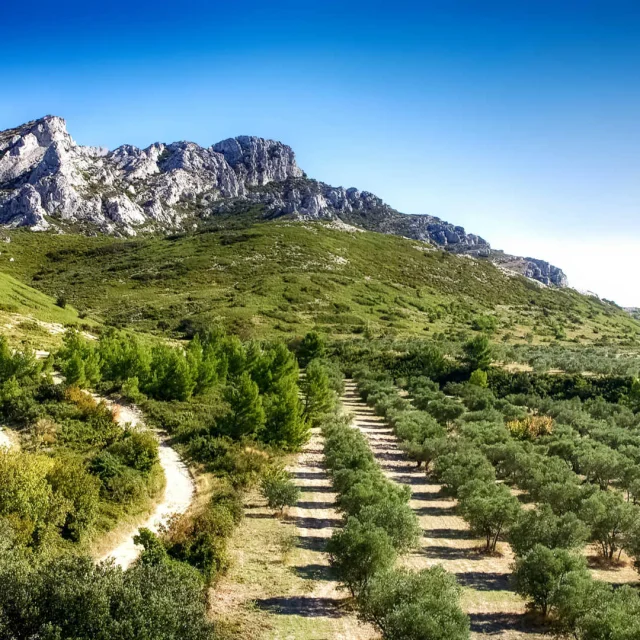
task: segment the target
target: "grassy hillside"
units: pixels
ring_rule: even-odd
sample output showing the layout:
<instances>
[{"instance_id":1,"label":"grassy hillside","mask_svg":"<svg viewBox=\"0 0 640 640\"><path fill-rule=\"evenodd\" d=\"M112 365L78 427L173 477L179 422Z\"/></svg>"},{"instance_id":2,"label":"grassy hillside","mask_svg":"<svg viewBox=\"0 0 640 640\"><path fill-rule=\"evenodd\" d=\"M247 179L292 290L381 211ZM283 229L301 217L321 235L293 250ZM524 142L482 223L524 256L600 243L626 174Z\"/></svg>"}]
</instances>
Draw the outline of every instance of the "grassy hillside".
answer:
<instances>
[{"instance_id":1,"label":"grassy hillside","mask_svg":"<svg viewBox=\"0 0 640 640\"><path fill-rule=\"evenodd\" d=\"M640 324L618 307L570 290L551 290L519 276L508 275L487 261L452 255L416 241L370 232L348 232L320 223L294 223L281 220L241 228L203 231L188 235L123 239L15 231L1 266L17 278L52 296L64 294L73 305L96 319L146 331L170 333L200 322L218 321L243 336L298 334L315 327L337 337L352 334L416 335L429 336L442 332L453 336L488 326L498 339L514 343L564 341L634 345L640 344Z\"/></svg>"},{"instance_id":2,"label":"grassy hillside","mask_svg":"<svg viewBox=\"0 0 640 640\"><path fill-rule=\"evenodd\" d=\"M0 326L2 333L14 344L26 341L31 341L40 348L48 348L58 344L65 325L92 324L90 320L80 320L76 309L68 306L62 308L56 304L52 297L27 285L6 273L0 272Z\"/></svg>"}]
</instances>

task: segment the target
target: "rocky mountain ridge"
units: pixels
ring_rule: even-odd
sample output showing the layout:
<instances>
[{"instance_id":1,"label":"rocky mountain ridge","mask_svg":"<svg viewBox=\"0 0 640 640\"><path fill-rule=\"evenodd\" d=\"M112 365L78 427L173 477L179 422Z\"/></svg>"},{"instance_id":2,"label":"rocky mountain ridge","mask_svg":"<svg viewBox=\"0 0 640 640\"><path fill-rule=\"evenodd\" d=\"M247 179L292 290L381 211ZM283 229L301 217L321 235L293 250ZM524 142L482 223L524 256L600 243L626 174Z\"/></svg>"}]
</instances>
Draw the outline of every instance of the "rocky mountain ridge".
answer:
<instances>
[{"instance_id":1,"label":"rocky mountain ridge","mask_svg":"<svg viewBox=\"0 0 640 640\"><path fill-rule=\"evenodd\" d=\"M10 227L26 227L39 231L72 226L85 232L133 235L142 232L175 232L189 229L213 215L255 207L266 218L285 216L300 220L337 220L369 230L398 235L427 242L454 252L487 258L508 269L548 285L567 286L566 276L560 269L540 260L510 256L493 250L483 238L433 216L401 214L370 192L334 187L308 178L298 166L292 148L279 142L251 136L231 138L205 148L191 142L155 143L143 150L126 144L112 151L103 148L79 146L68 133L65 121L57 116L48 116L0 133L0 224Z\"/></svg>"}]
</instances>

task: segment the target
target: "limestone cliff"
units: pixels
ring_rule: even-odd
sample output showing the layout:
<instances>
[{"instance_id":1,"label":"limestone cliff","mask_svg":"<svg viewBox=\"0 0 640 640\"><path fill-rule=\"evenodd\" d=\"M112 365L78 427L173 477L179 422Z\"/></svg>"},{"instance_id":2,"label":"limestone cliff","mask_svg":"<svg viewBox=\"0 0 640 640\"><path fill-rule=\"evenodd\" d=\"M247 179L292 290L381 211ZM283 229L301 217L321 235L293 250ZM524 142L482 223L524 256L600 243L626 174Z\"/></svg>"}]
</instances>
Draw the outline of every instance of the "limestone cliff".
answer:
<instances>
[{"instance_id":1,"label":"limestone cliff","mask_svg":"<svg viewBox=\"0 0 640 640\"><path fill-rule=\"evenodd\" d=\"M126 144L112 151L78 145L67 132L65 121L57 116L48 116L0 133L0 224L10 227L28 227L34 230L64 229L70 226L78 230L135 236L139 232L173 232L190 229L216 214L255 208L267 219L286 215L297 220L337 220L373 231L399 235L427 242L457 253L465 253L493 260L506 268L548 285L567 286L566 278L560 269L541 260L510 256L494 251L483 238L433 216L401 214L370 192L334 187L308 178L297 165L293 149L279 142L251 136L231 138L205 148L191 142L155 143L143 150Z\"/></svg>"}]
</instances>

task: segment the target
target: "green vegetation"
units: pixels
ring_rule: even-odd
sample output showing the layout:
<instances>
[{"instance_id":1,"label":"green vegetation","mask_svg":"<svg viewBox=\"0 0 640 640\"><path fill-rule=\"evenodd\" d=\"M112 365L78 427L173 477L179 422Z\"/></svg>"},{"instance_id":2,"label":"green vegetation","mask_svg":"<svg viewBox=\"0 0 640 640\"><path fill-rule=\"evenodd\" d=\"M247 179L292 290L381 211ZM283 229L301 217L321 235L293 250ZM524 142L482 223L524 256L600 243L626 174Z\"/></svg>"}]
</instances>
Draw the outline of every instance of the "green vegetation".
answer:
<instances>
[{"instance_id":1,"label":"green vegetation","mask_svg":"<svg viewBox=\"0 0 640 640\"><path fill-rule=\"evenodd\" d=\"M266 498L269 508L276 509L281 515L285 508L295 505L299 498L300 491L294 483L289 473L282 469L273 469L269 473L265 473L262 480L261 487L262 495Z\"/></svg>"},{"instance_id":2,"label":"green vegetation","mask_svg":"<svg viewBox=\"0 0 640 640\"><path fill-rule=\"evenodd\" d=\"M394 568L397 557L415 547L420 537L420 531L416 517L408 504L411 493L408 487L401 487L386 478L377 464L364 436L350 427L344 418L326 419L323 428L325 436L325 460L338 495L336 503L344 518L344 527L335 530L327 546L331 563L340 580L355 599L361 617L377 627L385 640L412 638L436 638L444 640L466 640L469 636L469 620L459 607L459 589L454 578L440 568L414 572Z\"/></svg>"},{"instance_id":3,"label":"green vegetation","mask_svg":"<svg viewBox=\"0 0 640 640\"><path fill-rule=\"evenodd\" d=\"M35 638L73 638L77 640L128 640L135 638L174 640L214 640L213 628L206 620L206 598L202 581L197 573L184 565L171 562L151 564L142 563L125 572L111 565L95 565L91 559L72 555L35 563L27 558L3 548L0 552L0 577L3 587L0 591L0 635L9 640L29 640Z\"/></svg>"},{"instance_id":4,"label":"green vegetation","mask_svg":"<svg viewBox=\"0 0 640 640\"><path fill-rule=\"evenodd\" d=\"M360 601L363 618L379 628L386 640L420 640L426 638L433 640L466 640L469 636L469 619L457 605L461 590L454 577L439 566L416 572L404 569L393 569L376 574Z\"/></svg>"},{"instance_id":5,"label":"green vegetation","mask_svg":"<svg viewBox=\"0 0 640 640\"><path fill-rule=\"evenodd\" d=\"M304 409L298 385L299 370L295 357L281 342L245 343L216 331L203 332L184 345L171 345L109 330L93 341L69 330L54 360L66 377L66 384L54 384L49 376L54 357L39 362L30 350L15 351L0 337L0 421L20 433L20 449L0 449L0 525L3 541L0 550L0 572L19 571L8 583L19 591L0 597L0 620L12 638L52 637L69 638L109 637L186 638L211 638L213 631L205 619L205 585L228 568L227 540L244 514L240 492L262 477L272 506L279 509L296 502L298 490L278 467L283 452L296 450L306 440L310 424L335 403L335 371L316 360L317 383L306 385ZM149 422L167 430L191 462L214 474L207 499L182 517L174 518L161 538L144 529L135 540L145 548L135 566L123 572L108 565L95 568L86 553L90 539L118 522L125 513L140 506L161 489L162 476L158 463L158 442L150 432L120 427L105 403L98 403L80 386L133 395L145 410ZM39 600L50 604L50 610L28 609ZM155 610L171 599L162 616ZM68 619L59 616L65 605L70 612ZM126 597L133 599L127 609L121 601ZM151 588L158 590L150 599L146 593ZM77 618L84 611L88 619ZM59 575L58 585L50 584Z\"/></svg>"},{"instance_id":6,"label":"green vegetation","mask_svg":"<svg viewBox=\"0 0 640 640\"><path fill-rule=\"evenodd\" d=\"M516 591L525 597L530 598L533 605L541 610L543 617L547 615L558 597L558 593L566 582L588 579L585 560L562 549L550 549L540 544L536 544L526 555L517 559L513 575L513 580Z\"/></svg>"},{"instance_id":7,"label":"green vegetation","mask_svg":"<svg viewBox=\"0 0 640 640\"><path fill-rule=\"evenodd\" d=\"M350 233L333 229L322 223L293 223L283 220L250 225L253 220L238 215L232 228L222 219L219 227L181 236L124 238L59 235L13 231L7 250L15 262L5 264L6 273L57 298L63 291L67 301L95 319L141 331L193 336L193 330L218 322L242 337L292 336L314 329L334 337L367 334L430 336L442 334L458 340L460 331L491 333L497 341L523 344L557 342L557 326L564 327L564 342L637 346L640 324L619 307L573 291L543 288L521 277L507 275L487 261L459 257L404 238L369 232Z\"/></svg>"},{"instance_id":8,"label":"green vegetation","mask_svg":"<svg viewBox=\"0 0 640 640\"><path fill-rule=\"evenodd\" d=\"M0 517L12 532L12 537L23 547L35 553L49 553L69 542L83 542L99 531L112 527L123 514L140 508L162 489L162 477L158 462L158 444L152 436L119 427L110 409L76 387L54 385L43 369L44 364L28 351L10 351L4 338L0 337L0 421L22 432L22 450L0 450Z\"/></svg>"},{"instance_id":9,"label":"green vegetation","mask_svg":"<svg viewBox=\"0 0 640 640\"><path fill-rule=\"evenodd\" d=\"M448 355L448 366L436 368L441 384L422 375L410 349L367 358L370 363L384 362L383 369L356 368L354 372L361 396L391 424L405 451L420 463L427 462L426 472L443 485L443 491L457 497L457 510L477 535L485 536L487 552L493 551L499 538L510 540L516 555L512 578L513 587L559 631L581 640L603 640L607 638L631 638L639 631L635 616L640 606L639 592L626 586L617 590L592 578L580 550L588 540L596 544L605 567L621 562L624 550L638 564L640 512L636 495L640 456L640 417L634 399L635 379L570 375L559 376L489 370L486 388L468 380L472 375L464 349ZM409 398L400 396L395 380L386 371L412 372L413 376L397 379L409 390ZM451 402L458 405L459 411L446 414L442 407ZM352 349L341 350L342 358L354 358ZM522 509L520 501L532 503L532 509ZM511 488L521 491L520 500L512 495ZM432 352L427 367L439 358ZM432 426L434 417L441 431Z\"/></svg>"},{"instance_id":10,"label":"green vegetation","mask_svg":"<svg viewBox=\"0 0 640 640\"><path fill-rule=\"evenodd\" d=\"M5 273L0 272L0 323L3 327L3 333L12 345L50 350L59 346L63 327L69 326L94 331L97 323L89 319L85 319L74 309L68 306L62 308L56 304L55 299Z\"/></svg>"},{"instance_id":11,"label":"green vegetation","mask_svg":"<svg viewBox=\"0 0 640 640\"><path fill-rule=\"evenodd\" d=\"M0 339L0 424L18 434L19 447L0 451L0 581L0 636L10 638L213 638L206 616L205 588L229 568L228 540L243 516L242 492L259 486L271 509L280 512L298 501L298 490L284 469L288 454L299 450L315 426L325 435L325 457L342 520L326 546L335 572L353 597L360 616L389 639L466 640L470 622L459 607L460 590L453 577L439 568L411 572L398 566L421 537L408 489L385 478L364 437L337 415L343 370L356 377L361 397L391 425L403 451L456 501L456 509L492 555L508 540L514 550L513 587L559 631L581 640L629 640L639 635L640 598L636 589L611 587L591 577L579 552L590 541L603 568L640 559L640 323L614 304L568 290L553 290L501 271L485 260L458 257L415 241L373 233L342 232L321 223L267 222L251 226L241 215L192 234L128 239L12 231L0 280L0 319L10 340ZM119 426L107 406L91 399L88 389L127 398L142 408L148 426L162 430L208 487L187 514L174 519L160 537L143 530L136 539L145 549L131 570L95 565L85 556L90 543L128 514L143 511L162 487L157 440L147 432ZM47 361L37 361L31 348L53 349L62 345ZM49 376L55 362L67 382L57 386Z\"/></svg>"}]
</instances>

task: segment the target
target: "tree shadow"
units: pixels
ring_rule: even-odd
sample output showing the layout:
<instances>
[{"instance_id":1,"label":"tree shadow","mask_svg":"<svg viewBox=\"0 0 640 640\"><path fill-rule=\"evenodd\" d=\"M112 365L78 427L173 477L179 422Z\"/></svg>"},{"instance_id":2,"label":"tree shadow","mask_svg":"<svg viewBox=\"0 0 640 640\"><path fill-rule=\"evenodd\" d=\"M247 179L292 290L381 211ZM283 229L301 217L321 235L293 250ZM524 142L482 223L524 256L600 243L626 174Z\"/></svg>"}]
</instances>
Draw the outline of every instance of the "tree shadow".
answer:
<instances>
[{"instance_id":1,"label":"tree shadow","mask_svg":"<svg viewBox=\"0 0 640 640\"><path fill-rule=\"evenodd\" d=\"M417 516L450 517L454 515L456 510L454 506L426 506L422 507L418 507L414 508L414 512L415 512ZM415 499L415 493L412 497L412 499Z\"/></svg>"},{"instance_id":2,"label":"tree shadow","mask_svg":"<svg viewBox=\"0 0 640 640\"><path fill-rule=\"evenodd\" d=\"M444 501L443 497L440 493L439 487L438 489L432 492L426 491L412 491L412 500L433 501ZM454 509L454 506L449 506L447 507L440 507L443 509Z\"/></svg>"},{"instance_id":3,"label":"tree shadow","mask_svg":"<svg viewBox=\"0 0 640 640\"><path fill-rule=\"evenodd\" d=\"M281 615L297 615L303 617L320 617L337 618L342 616L339 601L331 598L319 597L300 596L298 597L275 597L256 600L255 603L258 608L271 613Z\"/></svg>"},{"instance_id":4,"label":"tree shadow","mask_svg":"<svg viewBox=\"0 0 640 640\"><path fill-rule=\"evenodd\" d=\"M305 467L313 468L324 469L325 467L322 461L309 461L305 462Z\"/></svg>"},{"instance_id":5,"label":"tree shadow","mask_svg":"<svg viewBox=\"0 0 640 640\"><path fill-rule=\"evenodd\" d=\"M478 538L472 532L466 529L460 529L443 528L439 529L423 529L423 534L429 538L463 540L475 540Z\"/></svg>"},{"instance_id":6,"label":"tree shadow","mask_svg":"<svg viewBox=\"0 0 640 640\"><path fill-rule=\"evenodd\" d=\"M303 529L332 529L342 524L342 520L338 518L320 518L297 516L287 516L287 522L291 522L297 527Z\"/></svg>"},{"instance_id":7,"label":"tree shadow","mask_svg":"<svg viewBox=\"0 0 640 640\"><path fill-rule=\"evenodd\" d=\"M299 548L311 551L322 552L325 550L329 538L320 536L299 536L297 539L296 546Z\"/></svg>"},{"instance_id":8,"label":"tree shadow","mask_svg":"<svg viewBox=\"0 0 640 640\"><path fill-rule=\"evenodd\" d=\"M302 472L296 471L291 474L294 478L301 479L309 479L326 478L326 473L318 471Z\"/></svg>"},{"instance_id":9,"label":"tree shadow","mask_svg":"<svg viewBox=\"0 0 640 640\"><path fill-rule=\"evenodd\" d=\"M409 485L424 485L424 475L417 473L412 474L407 472L403 473L394 474L393 480L399 483ZM396 469L397 472L397 466Z\"/></svg>"},{"instance_id":10,"label":"tree shadow","mask_svg":"<svg viewBox=\"0 0 640 640\"><path fill-rule=\"evenodd\" d=\"M458 548L433 545L421 547L419 554L432 558L444 560L473 560L475 556L479 556L479 550L475 548Z\"/></svg>"},{"instance_id":11,"label":"tree shadow","mask_svg":"<svg viewBox=\"0 0 640 640\"><path fill-rule=\"evenodd\" d=\"M324 486L302 485L297 485L298 489L302 492L315 493L334 493L334 489L329 486Z\"/></svg>"},{"instance_id":12,"label":"tree shadow","mask_svg":"<svg viewBox=\"0 0 640 640\"><path fill-rule=\"evenodd\" d=\"M301 578L308 580L315 580L330 581L335 579L334 573L330 566L317 564L310 564L305 566L293 567L292 570L295 574Z\"/></svg>"},{"instance_id":13,"label":"tree shadow","mask_svg":"<svg viewBox=\"0 0 640 640\"><path fill-rule=\"evenodd\" d=\"M529 632L538 632L542 633L547 630L538 620L529 615L520 614L496 613L470 613L471 631L475 633L489 635L502 635L504 631Z\"/></svg>"},{"instance_id":14,"label":"tree shadow","mask_svg":"<svg viewBox=\"0 0 640 640\"><path fill-rule=\"evenodd\" d=\"M480 591L511 591L509 579L509 574L478 572L464 572L460 573L456 573L455 576L461 585L467 587Z\"/></svg>"},{"instance_id":15,"label":"tree shadow","mask_svg":"<svg viewBox=\"0 0 640 640\"><path fill-rule=\"evenodd\" d=\"M391 461L399 461L406 462L406 457L402 452L390 451L384 451L376 454L376 458L380 460Z\"/></svg>"},{"instance_id":16,"label":"tree shadow","mask_svg":"<svg viewBox=\"0 0 640 640\"><path fill-rule=\"evenodd\" d=\"M296 508L313 510L314 509L331 509L335 507L334 502L330 501L300 501L296 504Z\"/></svg>"}]
</instances>

